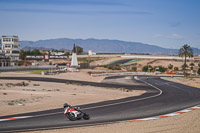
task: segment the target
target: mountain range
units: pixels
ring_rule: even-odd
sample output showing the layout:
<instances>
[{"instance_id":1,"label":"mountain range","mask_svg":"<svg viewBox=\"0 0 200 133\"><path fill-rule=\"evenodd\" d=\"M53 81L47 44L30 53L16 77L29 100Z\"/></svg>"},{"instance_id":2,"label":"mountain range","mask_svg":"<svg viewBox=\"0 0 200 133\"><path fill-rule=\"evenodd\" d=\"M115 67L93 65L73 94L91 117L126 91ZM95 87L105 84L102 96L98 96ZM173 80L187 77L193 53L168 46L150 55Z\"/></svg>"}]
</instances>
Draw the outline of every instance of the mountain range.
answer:
<instances>
[{"instance_id":1,"label":"mountain range","mask_svg":"<svg viewBox=\"0 0 200 133\"><path fill-rule=\"evenodd\" d=\"M37 48L41 50L45 50L43 49L49 50L53 49L60 50L71 50L73 49L73 45L75 44L83 48L83 49L86 53L88 50L91 50L97 53L123 53L152 54L164 54L173 55L171 54L177 55L179 50L180 49L173 49L163 48L158 46L146 44L138 42L129 42L117 40L99 39L92 39L94 38L86 39L74 39L64 38L61 38L57 39L53 39L34 41L20 41L20 49L26 48L26 50L29 46L29 50L31 48ZM193 48L194 55L195 54L199 51L200 53L200 50L196 48Z\"/></svg>"}]
</instances>

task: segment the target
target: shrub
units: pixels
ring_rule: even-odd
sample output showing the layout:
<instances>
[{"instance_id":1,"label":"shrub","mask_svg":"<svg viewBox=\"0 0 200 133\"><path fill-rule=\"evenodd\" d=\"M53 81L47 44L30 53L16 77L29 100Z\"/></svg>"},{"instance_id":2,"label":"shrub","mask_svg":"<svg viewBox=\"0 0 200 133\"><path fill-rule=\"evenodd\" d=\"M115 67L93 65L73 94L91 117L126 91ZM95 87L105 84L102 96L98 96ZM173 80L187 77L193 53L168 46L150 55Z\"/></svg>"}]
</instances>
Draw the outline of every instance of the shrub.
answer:
<instances>
[{"instance_id":1,"label":"shrub","mask_svg":"<svg viewBox=\"0 0 200 133\"><path fill-rule=\"evenodd\" d=\"M137 71L137 67L132 67L132 69L135 73Z\"/></svg>"},{"instance_id":2,"label":"shrub","mask_svg":"<svg viewBox=\"0 0 200 133\"><path fill-rule=\"evenodd\" d=\"M154 68L150 65L146 66L145 65L142 69L143 72L148 72L149 70L152 71L153 69Z\"/></svg>"},{"instance_id":3,"label":"shrub","mask_svg":"<svg viewBox=\"0 0 200 133\"><path fill-rule=\"evenodd\" d=\"M184 63L181 67L182 67L182 70L186 69L188 66L188 65Z\"/></svg>"},{"instance_id":4,"label":"shrub","mask_svg":"<svg viewBox=\"0 0 200 133\"><path fill-rule=\"evenodd\" d=\"M118 65L114 65L114 67L113 65L111 69L114 70L121 70L121 67Z\"/></svg>"},{"instance_id":5,"label":"shrub","mask_svg":"<svg viewBox=\"0 0 200 133\"><path fill-rule=\"evenodd\" d=\"M158 66L160 72L163 72L168 71L166 70L168 69L163 66Z\"/></svg>"},{"instance_id":6,"label":"shrub","mask_svg":"<svg viewBox=\"0 0 200 133\"><path fill-rule=\"evenodd\" d=\"M200 73L200 67L197 72L199 75Z\"/></svg>"},{"instance_id":7,"label":"shrub","mask_svg":"<svg viewBox=\"0 0 200 133\"><path fill-rule=\"evenodd\" d=\"M174 67L173 66L172 64L169 64L168 67L170 70Z\"/></svg>"},{"instance_id":8,"label":"shrub","mask_svg":"<svg viewBox=\"0 0 200 133\"><path fill-rule=\"evenodd\" d=\"M148 70L148 66L144 66L142 69L143 72L147 72Z\"/></svg>"},{"instance_id":9,"label":"shrub","mask_svg":"<svg viewBox=\"0 0 200 133\"><path fill-rule=\"evenodd\" d=\"M121 67L118 65L105 65L104 68L107 68L113 70L121 70Z\"/></svg>"},{"instance_id":10,"label":"shrub","mask_svg":"<svg viewBox=\"0 0 200 133\"><path fill-rule=\"evenodd\" d=\"M178 71L180 69L178 67L174 67L174 71Z\"/></svg>"}]
</instances>

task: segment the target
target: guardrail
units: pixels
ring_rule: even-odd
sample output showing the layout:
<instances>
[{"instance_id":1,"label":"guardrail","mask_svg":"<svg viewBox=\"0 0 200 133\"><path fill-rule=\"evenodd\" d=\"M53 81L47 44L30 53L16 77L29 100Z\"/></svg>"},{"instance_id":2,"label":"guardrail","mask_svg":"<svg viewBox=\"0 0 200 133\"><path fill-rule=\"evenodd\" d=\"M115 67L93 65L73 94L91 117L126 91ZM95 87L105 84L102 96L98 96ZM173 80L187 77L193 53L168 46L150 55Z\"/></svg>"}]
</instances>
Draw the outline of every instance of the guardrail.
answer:
<instances>
[{"instance_id":1,"label":"guardrail","mask_svg":"<svg viewBox=\"0 0 200 133\"><path fill-rule=\"evenodd\" d=\"M50 66L50 65L46 66L20 66L6 67L0 67L0 72L10 71L14 71L27 70L43 70L56 68L56 66L54 65Z\"/></svg>"},{"instance_id":2,"label":"guardrail","mask_svg":"<svg viewBox=\"0 0 200 133\"><path fill-rule=\"evenodd\" d=\"M155 75L155 73L143 72L121 72L117 73L104 73L96 74L92 74L90 75L94 77L101 76L112 76L125 75Z\"/></svg>"}]
</instances>

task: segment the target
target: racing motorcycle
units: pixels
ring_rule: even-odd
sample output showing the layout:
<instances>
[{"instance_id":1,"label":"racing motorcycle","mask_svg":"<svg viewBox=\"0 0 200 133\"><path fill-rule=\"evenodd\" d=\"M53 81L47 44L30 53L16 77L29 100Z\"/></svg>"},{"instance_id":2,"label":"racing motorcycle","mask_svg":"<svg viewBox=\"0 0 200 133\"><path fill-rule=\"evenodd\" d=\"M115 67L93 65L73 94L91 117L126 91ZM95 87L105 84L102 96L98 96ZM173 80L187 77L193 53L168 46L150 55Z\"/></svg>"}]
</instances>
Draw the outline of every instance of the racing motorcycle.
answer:
<instances>
[{"instance_id":1,"label":"racing motorcycle","mask_svg":"<svg viewBox=\"0 0 200 133\"><path fill-rule=\"evenodd\" d=\"M74 107L65 103L64 106L64 114L69 120L73 121L77 120L81 120L82 118L86 120L89 120L90 118L89 114L86 113L81 110L80 111L80 107Z\"/></svg>"}]
</instances>

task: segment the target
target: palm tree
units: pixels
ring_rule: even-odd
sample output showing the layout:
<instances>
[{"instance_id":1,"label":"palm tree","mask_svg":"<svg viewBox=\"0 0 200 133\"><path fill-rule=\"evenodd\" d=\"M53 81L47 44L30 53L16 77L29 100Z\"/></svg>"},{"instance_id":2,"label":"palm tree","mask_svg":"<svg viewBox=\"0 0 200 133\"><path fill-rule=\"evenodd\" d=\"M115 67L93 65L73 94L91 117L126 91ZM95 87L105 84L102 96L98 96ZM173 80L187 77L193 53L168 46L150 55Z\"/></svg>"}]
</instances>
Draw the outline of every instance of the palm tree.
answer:
<instances>
[{"instance_id":1,"label":"palm tree","mask_svg":"<svg viewBox=\"0 0 200 133\"><path fill-rule=\"evenodd\" d=\"M186 74L185 73L185 69L187 65L186 63L187 59L186 61L187 57L191 58L189 57L193 57L193 51L191 47L187 44L183 45L179 50L179 55L180 57L184 57L185 58L183 66L185 67L183 67L184 73L185 76Z\"/></svg>"}]
</instances>

